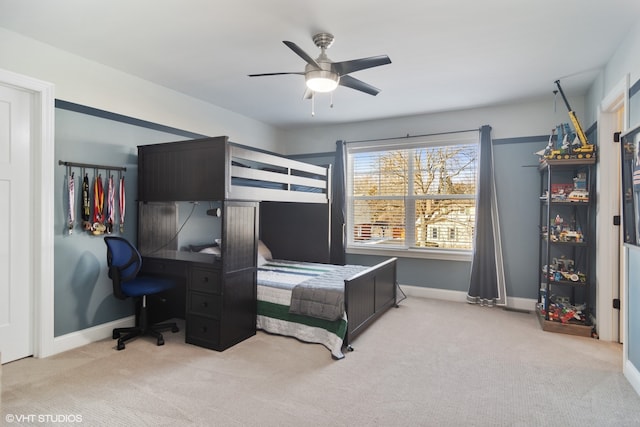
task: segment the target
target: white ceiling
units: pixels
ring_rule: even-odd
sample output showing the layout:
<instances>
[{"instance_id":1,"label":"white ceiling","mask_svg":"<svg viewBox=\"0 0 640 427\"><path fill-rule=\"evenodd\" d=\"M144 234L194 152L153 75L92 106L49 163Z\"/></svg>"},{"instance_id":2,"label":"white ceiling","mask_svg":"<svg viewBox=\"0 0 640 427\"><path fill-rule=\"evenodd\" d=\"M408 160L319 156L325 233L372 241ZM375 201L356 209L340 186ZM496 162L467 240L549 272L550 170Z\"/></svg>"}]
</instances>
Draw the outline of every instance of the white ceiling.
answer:
<instances>
[{"instance_id":1,"label":"white ceiling","mask_svg":"<svg viewBox=\"0 0 640 427\"><path fill-rule=\"evenodd\" d=\"M582 96L629 30L640 18L640 0L405 0L373 2L369 0L188 0L0 0L0 26L84 57L266 123L285 128L430 113L552 97L557 78L568 96ZM291 75L249 78L247 74L304 70L305 62L281 42L289 39L315 58L319 53L311 38L316 32L331 32L336 38L328 53L333 62L385 54L390 57L392 64L357 72L351 75L382 90L376 97L340 86L333 95L334 108L329 108L330 96L324 93L315 97L315 117L311 116L311 100L303 100L304 77Z\"/></svg>"}]
</instances>

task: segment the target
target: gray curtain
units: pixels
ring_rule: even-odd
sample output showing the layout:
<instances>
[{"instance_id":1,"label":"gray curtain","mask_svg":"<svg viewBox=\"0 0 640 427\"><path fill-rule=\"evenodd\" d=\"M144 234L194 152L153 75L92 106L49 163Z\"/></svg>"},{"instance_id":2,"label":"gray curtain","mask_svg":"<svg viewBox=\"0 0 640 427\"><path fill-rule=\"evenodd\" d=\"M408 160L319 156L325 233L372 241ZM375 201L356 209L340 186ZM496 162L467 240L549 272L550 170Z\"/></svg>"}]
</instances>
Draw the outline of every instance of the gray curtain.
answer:
<instances>
[{"instance_id":1,"label":"gray curtain","mask_svg":"<svg viewBox=\"0 0 640 427\"><path fill-rule=\"evenodd\" d=\"M469 290L467 297L467 302L489 306L498 305L506 305L506 290L504 274L495 185L491 133L491 126L485 125L480 130L480 164L476 213L475 237Z\"/></svg>"},{"instance_id":2,"label":"gray curtain","mask_svg":"<svg viewBox=\"0 0 640 427\"><path fill-rule=\"evenodd\" d=\"M340 140L336 142L336 150L332 181L331 229L331 241L330 262L333 264L344 265L346 261L345 250L345 244L346 240L345 231L345 194L346 190L345 171L345 142Z\"/></svg>"}]
</instances>

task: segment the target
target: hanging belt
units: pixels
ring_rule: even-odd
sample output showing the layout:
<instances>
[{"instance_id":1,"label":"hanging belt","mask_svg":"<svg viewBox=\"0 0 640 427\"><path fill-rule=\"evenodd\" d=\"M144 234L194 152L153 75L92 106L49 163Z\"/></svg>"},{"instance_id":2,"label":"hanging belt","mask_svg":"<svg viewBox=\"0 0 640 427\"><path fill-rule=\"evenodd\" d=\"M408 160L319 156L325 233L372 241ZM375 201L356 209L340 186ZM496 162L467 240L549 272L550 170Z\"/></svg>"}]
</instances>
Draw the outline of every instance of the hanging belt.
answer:
<instances>
[{"instance_id":1,"label":"hanging belt","mask_svg":"<svg viewBox=\"0 0 640 427\"><path fill-rule=\"evenodd\" d=\"M71 168L69 166L67 175L68 183L68 233L72 235L75 221L75 195L74 172L69 173Z\"/></svg>"},{"instance_id":2,"label":"hanging belt","mask_svg":"<svg viewBox=\"0 0 640 427\"><path fill-rule=\"evenodd\" d=\"M125 179L123 175L120 179L119 188L119 202L120 224L120 233L124 233L125 213L126 206L125 185Z\"/></svg>"},{"instance_id":3,"label":"hanging belt","mask_svg":"<svg viewBox=\"0 0 640 427\"><path fill-rule=\"evenodd\" d=\"M114 210L114 192L113 177L111 174L108 180L107 193L107 204L106 227L106 232L109 234L112 234L115 213Z\"/></svg>"},{"instance_id":4,"label":"hanging belt","mask_svg":"<svg viewBox=\"0 0 640 427\"><path fill-rule=\"evenodd\" d=\"M82 213L83 227L86 231L91 229L90 216L90 204L89 187L89 183L88 174L85 173L83 180L82 191Z\"/></svg>"},{"instance_id":5,"label":"hanging belt","mask_svg":"<svg viewBox=\"0 0 640 427\"><path fill-rule=\"evenodd\" d=\"M94 210L92 232L97 235L101 234L105 231L103 210L104 208L104 192L101 175L98 175L94 181Z\"/></svg>"}]
</instances>

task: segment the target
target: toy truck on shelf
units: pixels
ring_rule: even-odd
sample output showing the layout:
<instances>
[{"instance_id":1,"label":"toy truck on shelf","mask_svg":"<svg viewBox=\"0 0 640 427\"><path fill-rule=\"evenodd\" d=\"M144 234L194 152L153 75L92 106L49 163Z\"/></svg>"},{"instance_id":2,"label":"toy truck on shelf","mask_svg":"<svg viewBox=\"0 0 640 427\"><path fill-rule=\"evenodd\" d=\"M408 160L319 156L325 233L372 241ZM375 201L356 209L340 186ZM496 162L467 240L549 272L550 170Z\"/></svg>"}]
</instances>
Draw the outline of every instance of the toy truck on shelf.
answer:
<instances>
[{"instance_id":1,"label":"toy truck on shelf","mask_svg":"<svg viewBox=\"0 0 640 427\"><path fill-rule=\"evenodd\" d=\"M576 133L572 131L568 123L562 123L552 130L547 146L542 153L542 157L546 159L566 160L567 159L587 159L595 156L594 147L592 144L583 145Z\"/></svg>"},{"instance_id":2,"label":"toy truck on shelf","mask_svg":"<svg viewBox=\"0 0 640 427\"><path fill-rule=\"evenodd\" d=\"M585 134L575 113L571 108L569 103L560 85L559 79L555 83L559 91L568 110L570 119L575 129L575 133L571 131L570 127L568 123L564 123L558 126L552 131L547 148L542 152L545 159L584 159L595 157L595 146L589 143ZM557 131L557 135L553 134Z\"/></svg>"}]
</instances>

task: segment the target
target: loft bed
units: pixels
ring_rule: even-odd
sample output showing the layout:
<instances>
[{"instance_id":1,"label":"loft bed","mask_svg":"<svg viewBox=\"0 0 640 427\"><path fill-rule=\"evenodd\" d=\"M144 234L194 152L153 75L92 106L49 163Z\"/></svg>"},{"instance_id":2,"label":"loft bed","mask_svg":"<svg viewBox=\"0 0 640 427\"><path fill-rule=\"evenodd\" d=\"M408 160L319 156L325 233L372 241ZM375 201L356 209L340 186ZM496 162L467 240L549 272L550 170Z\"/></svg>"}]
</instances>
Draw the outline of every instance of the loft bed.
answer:
<instances>
[{"instance_id":1,"label":"loft bed","mask_svg":"<svg viewBox=\"0 0 640 427\"><path fill-rule=\"evenodd\" d=\"M138 147L139 178L138 182L139 216L144 215L144 221L139 221L139 247L143 256L146 248L155 248L172 238L177 226L176 213L164 203L160 209L148 208L154 202L203 201L228 202L258 202L260 219L255 235L241 231L254 227L250 218L245 228L240 217L222 217L221 241L212 260L221 260L225 269L252 268L257 270L257 328L269 333L292 336L304 341L324 344L335 358L343 358L342 347L350 348L354 339L389 308L396 305L396 259L392 258L375 266L330 266L329 261L330 244L331 168L301 162L230 142L227 137L216 137ZM334 285L343 290L339 302L342 311L339 319L328 320L290 311L295 286L284 285L262 277L274 266L282 273L284 263L288 269L319 268L333 270ZM270 249L267 256L259 257L259 242ZM176 241L162 245L163 250L178 250ZM252 260L247 260L247 250L255 254Z\"/></svg>"},{"instance_id":2,"label":"loft bed","mask_svg":"<svg viewBox=\"0 0 640 427\"><path fill-rule=\"evenodd\" d=\"M227 147L225 163L227 172L225 176L225 199L263 201L328 204L330 200L330 168L305 163L236 145L229 143Z\"/></svg>"},{"instance_id":3,"label":"loft bed","mask_svg":"<svg viewBox=\"0 0 640 427\"><path fill-rule=\"evenodd\" d=\"M330 169L278 156L257 149L231 143L226 136L138 146L138 200L147 202L160 201L222 201L226 200L292 202L301 203L330 204Z\"/></svg>"}]
</instances>

